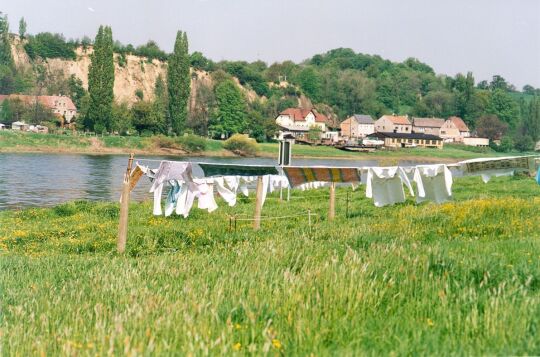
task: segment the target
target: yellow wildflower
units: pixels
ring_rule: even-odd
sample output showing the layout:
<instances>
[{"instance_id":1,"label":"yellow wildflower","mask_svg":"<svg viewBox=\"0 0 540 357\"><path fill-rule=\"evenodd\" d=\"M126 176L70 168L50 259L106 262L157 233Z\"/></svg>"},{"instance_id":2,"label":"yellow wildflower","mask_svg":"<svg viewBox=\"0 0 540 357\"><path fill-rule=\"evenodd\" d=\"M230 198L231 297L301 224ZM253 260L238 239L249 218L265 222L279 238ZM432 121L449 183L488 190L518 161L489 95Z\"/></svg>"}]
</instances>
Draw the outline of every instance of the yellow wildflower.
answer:
<instances>
[{"instance_id":1,"label":"yellow wildflower","mask_svg":"<svg viewBox=\"0 0 540 357\"><path fill-rule=\"evenodd\" d=\"M233 347L233 348L235 351L239 351L241 348L241 343L238 342L234 344Z\"/></svg>"},{"instance_id":2,"label":"yellow wildflower","mask_svg":"<svg viewBox=\"0 0 540 357\"><path fill-rule=\"evenodd\" d=\"M273 339L272 342L273 347L277 349L281 349L282 347L282 346L281 342L277 339Z\"/></svg>"},{"instance_id":3,"label":"yellow wildflower","mask_svg":"<svg viewBox=\"0 0 540 357\"><path fill-rule=\"evenodd\" d=\"M435 326L434 325L434 323L429 317L426 321L427 325L431 327Z\"/></svg>"}]
</instances>

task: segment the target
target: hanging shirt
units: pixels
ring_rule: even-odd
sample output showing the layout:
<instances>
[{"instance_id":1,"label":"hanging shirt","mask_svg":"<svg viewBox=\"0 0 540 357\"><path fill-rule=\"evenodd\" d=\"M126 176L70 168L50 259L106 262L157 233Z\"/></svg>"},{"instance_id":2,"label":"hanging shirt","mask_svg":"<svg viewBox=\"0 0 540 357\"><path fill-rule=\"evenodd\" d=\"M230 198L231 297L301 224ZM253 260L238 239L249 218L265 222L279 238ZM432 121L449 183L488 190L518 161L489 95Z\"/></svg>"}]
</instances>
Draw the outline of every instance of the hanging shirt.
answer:
<instances>
[{"instance_id":1,"label":"hanging shirt","mask_svg":"<svg viewBox=\"0 0 540 357\"><path fill-rule=\"evenodd\" d=\"M288 180L286 176L278 175L270 175L269 178L268 190L271 194L274 190L279 189L288 188L289 184Z\"/></svg>"},{"instance_id":2,"label":"hanging shirt","mask_svg":"<svg viewBox=\"0 0 540 357\"><path fill-rule=\"evenodd\" d=\"M230 206L234 206L236 203L237 196L235 191L226 187L225 184L225 178L223 177L218 177L214 178L214 183L216 187L217 191L220 195L229 205Z\"/></svg>"},{"instance_id":3,"label":"hanging shirt","mask_svg":"<svg viewBox=\"0 0 540 357\"><path fill-rule=\"evenodd\" d=\"M414 171L414 181L417 187L417 202L432 201L438 203L442 203L451 199L452 193L452 182L453 184L452 174L446 165L438 164L440 165L417 165Z\"/></svg>"},{"instance_id":4,"label":"hanging shirt","mask_svg":"<svg viewBox=\"0 0 540 357\"><path fill-rule=\"evenodd\" d=\"M213 183L199 183L198 186L198 192L195 194L199 201L198 204L198 208L207 210L208 212L212 212L218 208L218 206L215 200L213 189Z\"/></svg>"},{"instance_id":5,"label":"hanging shirt","mask_svg":"<svg viewBox=\"0 0 540 357\"><path fill-rule=\"evenodd\" d=\"M154 180L149 192L154 193L153 215L162 215L161 201L164 184L168 181L175 180L182 180L186 182L191 181L191 163L185 162L162 161L158 169L154 175Z\"/></svg>"},{"instance_id":6,"label":"hanging shirt","mask_svg":"<svg viewBox=\"0 0 540 357\"><path fill-rule=\"evenodd\" d=\"M405 201L405 194L403 184L407 186L411 194L414 195L410 181L404 171L398 167L390 167L386 168L378 167L369 167L368 171L366 187L366 197L373 198L376 207L382 207L387 205L391 205Z\"/></svg>"},{"instance_id":7,"label":"hanging shirt","mask_svg":"<svg viewBox=\"0 0 540 357\"><path fill-rule=\"evenodd\" d=\"M540 185L540 166L539 168L536 176L536 180L539 185Z\"/></svg>"}]
</instances>

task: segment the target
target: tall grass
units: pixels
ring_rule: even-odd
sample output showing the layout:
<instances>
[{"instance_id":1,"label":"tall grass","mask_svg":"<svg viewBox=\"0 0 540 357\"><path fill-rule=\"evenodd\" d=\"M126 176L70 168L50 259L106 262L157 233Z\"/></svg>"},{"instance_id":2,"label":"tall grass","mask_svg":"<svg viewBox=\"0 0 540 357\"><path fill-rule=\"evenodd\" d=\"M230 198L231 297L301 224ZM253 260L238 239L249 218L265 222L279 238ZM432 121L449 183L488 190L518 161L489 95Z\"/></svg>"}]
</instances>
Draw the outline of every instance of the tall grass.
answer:
<instances>
[{"instance_id":1,"label":"tall grass","mask_svg":"<svg viewBox=\"0 0 540 357\"><path fill-rule=\"evenodd\" d=\"M306 218L278 221L263 221L262 231L253 232L248 221L229 232L229 215L252 215L253 198L243 199L233 208L221 202L219 210L211 214L194 209L189 218L151 216L151 202L131 204L128 255L122 258L114 253L119 205L112 203L71 202L53 208L0 212L0 275L1 347L4 355L188 354L383 355L395 354L466 355L540 354L538 331L540 324L540 188L529 178L498 178L485 185L477 177L456 180L454 202L439 205L429 204L415 205L412 200L393 207L376 209L361 191L350 192L351 200L346 218L345 189L338 189L337 219L332 222L326 220L328 191L295 192L289 203L279 201L276 194L270 196L263 209L263 216L285 216L310 210L318 215L310 228Z\"/></svg>"}]
</instances>

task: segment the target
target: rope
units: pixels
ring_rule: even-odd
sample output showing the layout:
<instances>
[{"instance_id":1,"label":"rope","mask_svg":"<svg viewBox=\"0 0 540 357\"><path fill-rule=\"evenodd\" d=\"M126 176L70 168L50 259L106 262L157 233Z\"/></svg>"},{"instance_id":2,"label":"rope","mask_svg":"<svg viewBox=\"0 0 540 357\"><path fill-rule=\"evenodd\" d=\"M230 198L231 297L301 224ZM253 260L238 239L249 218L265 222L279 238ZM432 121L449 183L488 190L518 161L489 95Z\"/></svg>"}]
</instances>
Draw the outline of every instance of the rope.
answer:
<instances>
[{"instance_id":1,"label":"rope","mask_svg":"<svg viewBox=\"0 0 540 357\"><path fill-rule=\"evenodd\" d=\"M268 217L261 216L259 220L274 220L287 218L291 218L307 216L311 217L312 216L318 216L318 214L314 213L303 213L305 214L292 215L284 216L270 217L266 216ZM237 221L253 221L256 219L252 218L235 218L234 216L230 216L230 218L232 218L236 220Z\"/></svg>"}]
</instances>

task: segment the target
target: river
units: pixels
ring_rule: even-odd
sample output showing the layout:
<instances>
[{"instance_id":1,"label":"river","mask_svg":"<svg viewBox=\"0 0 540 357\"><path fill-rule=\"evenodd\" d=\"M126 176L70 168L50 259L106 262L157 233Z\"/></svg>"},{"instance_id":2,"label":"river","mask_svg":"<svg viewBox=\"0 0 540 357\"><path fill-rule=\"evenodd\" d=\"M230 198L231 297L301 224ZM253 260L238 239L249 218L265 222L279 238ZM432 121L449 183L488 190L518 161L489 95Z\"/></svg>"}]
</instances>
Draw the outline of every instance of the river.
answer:
<instances>
[{"instance_id":1,"label":"river","mask_svg":"<svg viewBox=\"0 0 540 357\"><path fill-rule=\"evenodd\" d=\"M0 153L0 210L11 209L20 209L28 207L50 207L67 201L76 200L118 201L122 181L122 177L127 165L127 155L95 155L73 154L17 153ZM377 161L337 159L298 159L294 158L293 165L347 166L351 167L377 165ZM271 165L276 164L276 159L266 158L183 158L177 160L188 161ZM136 200L142 200L150 197L148 191L149 181L142 179L131 197ZM169 157L145 156L138 159L165 159L174 160ZM159 163L153 162L149 167L157 167Z\"/></svg>"}]
</instances>

